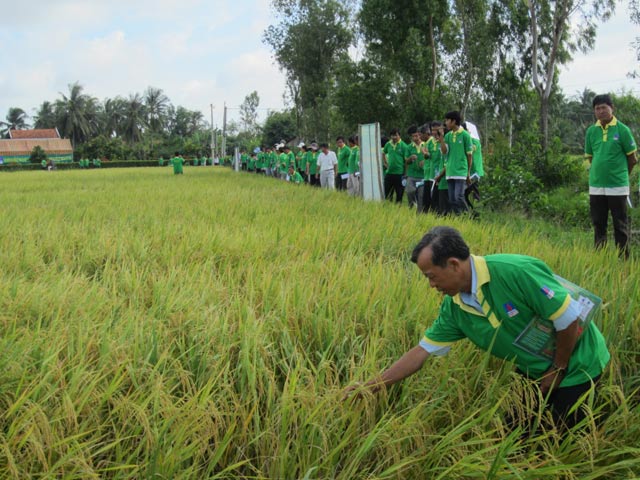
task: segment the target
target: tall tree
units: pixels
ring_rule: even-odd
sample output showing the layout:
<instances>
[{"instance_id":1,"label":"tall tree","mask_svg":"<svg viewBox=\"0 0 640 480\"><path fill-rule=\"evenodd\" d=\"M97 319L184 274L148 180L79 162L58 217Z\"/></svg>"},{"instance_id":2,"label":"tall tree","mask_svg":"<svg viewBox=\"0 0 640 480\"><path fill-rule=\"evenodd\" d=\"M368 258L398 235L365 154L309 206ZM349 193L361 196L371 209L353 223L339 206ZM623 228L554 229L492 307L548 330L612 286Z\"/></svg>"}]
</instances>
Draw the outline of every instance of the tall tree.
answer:
<instances>
[{"instance_id":1,"label":"tall tree","mask_svg":"<svg viewBox=\"0 0 640 480\"><path fill-rule=\"evenodd\" d=\"M151 155L154 156L154 135L160 132L165 126L167 122L167 109L169 105L169 99L163 92L161 89L149 86L144 95L144 102L147 116L146 123L149 127L151 144Z\"/></svg>"},{"instance_id":2,"label":"tall tree","mask_svg":"<svg viewBox=\"0 0 640 480\"><path fill-rule=\"evenodd\" d=\"M631 14L631 21L636 25L640 26L640 0L629 0L629 7ZM636 54L636 59L639 64L640 62L640 36L636 36L634 41L631 45L635 48ZM630 76L637 78L640 77L640 72L634 71L635 72L630 72Z\"/></svg>"},{"instance_id":3,"label":"tall tree","mask_svg":"<svg viewBox=\"0 0 640 480\"><path fill-rule=\"evenodd\" d=\"M614 10L616 0L527 0L529 15L529 30L527 55L531 69L532 81L539 99L539 127L542 146L546 152L548 145L549 100L558 75L558 66L570 62L572 53L578 51L587 52L593 48L596 34L596 20L606 21Z\"/></svg>"},{"instance_id":4,"label":"tall tree","mask_svg":"<svg viewBox=\"0 0 640 480\"><path fill-rule=\"evenodd\" d=\"M367 75L368 65L373 65L380 71L376 76L376 80L389 77L388 89L378 94L388 97L394 108L402 112L402 124L422 122L436 110L443 101L441 87L463 79L461 75L444 76L446 66L451 63L447 56L459 49L459 35L460 25L452 13L452 2L445 0L435 0L431 2L425 2L418 0L404 0L400 3L396 0L363 0L361 10L358 16L365 56L359 67L364 69L360 75Z\"/></svg>"},{"instance_id":5,"label":"tall tree","mask_svg":"<svg viewBox=\"0 0 640 480\"><path fill-rule=\"evenodd\" d=\"M36 113L34 117L34 128L39 129L50 129L56 127L56 118L54 106L50 101L44 101L40 106Z\"/></svg>"},{"instance_id":6,"label":"tall tree","mask_svg":"<svg viewBox=\"0 0 640 480\"><path fill-rule=\"evenodd\" d=\"M69 95L60 94L62 98L57 100L55 104L55 108L58 128L61 136L69 138L74 148L79 143L86 141L94 132L97 127L98 109L98 103L96 99L88 95L83 93L83 87L77 82L69 85Z\"/></svg>"},{"instance_id":7,"label":"tall tree","mask_svg":"<svg viewBox=\"0 0 640 480\"><path fill-rule=\"evenodd\" d=\"M122 134L125 140L131 144L137 143L142 139L142 135L146 124L147 114L142 95L138 93L134 94L131 94L125 103L123 126L123 130Z\"/></svg>"},{"instance_id":8,"label":"tall tree","mask_svg":"<svg viewBox=\"0 0 640 480\"><path fill-rule=\"evenodd\" d=\"M257 91L254 91L247 95L240 107L240 112L241 118L245 131L251 134L255 134L257 130L257 111L260 101Z\"/></svg>"},{"instance_id":9,"label":"tall tree","mask_svg":"<svg viewBox=\"0 0 640 480\"><path fill-rule=\"evenodd\" d=\"M277 61L287 76L287 85L296 110L299 133L305 136L327 139L329 130L330 95L335 81L334 74L336 65L348 59L347 50L353 37L349 24L349 13L343 0L272 0L272 5L279 18L279 24L270 26L265 32L263 39L273 50Z\"/></svg>"},{"instance_id":10,"label":"tall tree","mask_svg":"<svg viewBox=\"0 0 640 480\"><path fill-rule=\"evenodd\" d=\"M166 121L167 110L170 103L169 99L160 88L148 87L144 95L144 103L147 117L146 122L151 132L156 133L160 132L165 127Z\"/></svg>"},{"instance_id":11,"label":"tall tree","mask_svg":"<svg viewBox=\"0 0 640 480\"><path fill-rule=\"evenodd\" d=\"M125 129L126 103L128 102L123 98L119 96L114 98L109 98L104 101L101 113L100 131L108 138L122 135Z\"/></svg>"},{"instance_id":12,"label":"tall tree","mask_svg":"<svg viewBox=\"0 0 640 480\"><path fill-rule=\"evenodd\" d=\"M6 121L1 121L0 124L2 127L2 136L8 137L10 130L19 130L27 128L28 125L26 120L28 116L23 109L15 107L11 107L8 112L6 117Z\"/></svg>"}]
</instances>

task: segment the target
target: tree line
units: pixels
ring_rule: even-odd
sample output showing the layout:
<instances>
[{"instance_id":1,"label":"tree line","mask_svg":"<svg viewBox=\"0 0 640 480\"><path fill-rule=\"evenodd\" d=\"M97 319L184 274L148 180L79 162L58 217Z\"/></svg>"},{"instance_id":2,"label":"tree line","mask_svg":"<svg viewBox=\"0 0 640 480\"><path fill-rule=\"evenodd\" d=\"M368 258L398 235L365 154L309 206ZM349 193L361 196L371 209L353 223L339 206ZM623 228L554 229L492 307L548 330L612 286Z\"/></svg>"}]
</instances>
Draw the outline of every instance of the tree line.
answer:
<instances>
[{"instance_id":1,"label":"tree line","mask_svg":"<svg viewBox=\"0 0 640 480\"><path fill-rule=\"evenodd\" d=\"M572 149L576 149L576 138L563 138L567 134L565 109L587 104L584 98L568 98L558 86L558 68L570 63L574 54L593 49L599 23L609 19L616 5L616 1L568 0L514 2L510 0L435 0L427 3L413 0L271 0L277 22L264 31L264 42L271 47L276 61L286 74L287 92L297 129L304 138L328 139L340 132L352 131L357 124L379 121L384 129L422 123L430 119L440 119L446 111L456 109L476 122L490 141L511 144L524 132L534 131L545 152L555 137L561 137ZM637 0L630 1L634 21L640 23ZM575 121L582 123L593 118L588 107ZM635 44L640 56L640 43Z\"/></svg>"},{"instance_id":2,"label":"tree line","mask_svg":"<svg viewBox=\"0 0 640 480\"><path fill-rule=\"evenodd\" d=\"M196 154L210 147L210 127L201 112L173 105L161 89L149 86L143 93L133 93L126 97L118 96L101 101L85 92L82 85L77 82L70 85L68 93L61 93L59 98L53 101L43 101L31 119L24 110L18 107L9 108L5 121L0 122L0 134L7 138L9 130L26 128L47 129L57 128L62 138L69 138L74 148L74 154L79 157L84 156L91 158L106 156L112 159L151 158L162 155L171 155L175 150L185 151L189 154Z\"/></svg>"}]
</instances>

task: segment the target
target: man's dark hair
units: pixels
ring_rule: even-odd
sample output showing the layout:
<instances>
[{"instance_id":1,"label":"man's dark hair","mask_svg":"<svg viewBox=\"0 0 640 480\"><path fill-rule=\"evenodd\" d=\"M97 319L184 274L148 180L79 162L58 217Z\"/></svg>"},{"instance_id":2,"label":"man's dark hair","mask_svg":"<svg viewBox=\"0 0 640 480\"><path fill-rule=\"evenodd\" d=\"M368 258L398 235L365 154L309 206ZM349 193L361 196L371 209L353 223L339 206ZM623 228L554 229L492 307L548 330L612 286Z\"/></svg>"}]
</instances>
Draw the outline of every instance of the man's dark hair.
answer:
<instances>
[{"instance_id":1,"label":"man's dark hair","mask_svg":"<svg viewBox=\"0 0 640 480\"><path fill-rule=\"evenodd\" d=\"M592 103L593 108L594 108L598 105L605 104L611 107L613 107L612 99L611 98L609 94L601 94L595 96Z\"/></svg>"},{"instance_id":2,"label":"man's dark hair","mask_svg":"<svg viewBox=\"0 0 640 480\"><path fill-rule=\"evenodd\" d=\"M449 119L454 121L456 124L460 126L462 122L462 119L459 111L451 111L445 114L445 119Z\"/></svg>"},{"instance_id":3,"label":"man's dark hair","mask_svg":"<svg viewBox=\"0 0 640 480\"><path fill-rule=\"evenodd\" d=\"M174 154L176 157L180 155L180 154L177 150Z\"/></svg>"},{"instance_id":4,"label":"man's dark hair","mask_svg":"<svg viewBox=\"0 0 640 480\"><path fill-rule=\"evenodd\" d=\"M357 136L350 136L348 139L348 143L352 144L356 144L357 142Z\"/></svg>"},{"instance_id":5,"label":"man's dark hair","mask_svg":"<svg viewBox=\"0 0 640 480\"><path fill-rule=\"evenodd\" d=\"M345 140L343 136L339 136L336 138L336 142L340 141L341 139L344 143Z\"/></svg>"},{"instance_id":6,"label":"man's dark hair","mask_svg":"<svg viewBox=\"0 0 640 480\"><path fill-rule=\"evenodd\" d=\"M390 135L400 135L399 129L398 128L394 128L390 130Z\"/></svg>"},{"instance_id":7,"label":"man's dark hair","mask_svg":"<svg viewBox=\"0 0 640 480\"><path fill-rule=\"evenodd\" d=\"M442 123L438 121L433 121L430 123L430 127L433 128L441 127L442 125Z\"/></svg>"},{"instance_id":8,"label":"man's dark hair","mask_svg":"<svg viewBox=\"0 0 640 480\"><path fill-rule=\"evenodd\" d=\"M421 134L428 133L430 133L431 124L428 122L421 126L419 130Z\"/></svg>"},{"instance_id":9,"label":"man's dark hair","mask_svg":"<svg viewBox=\"0 0 640 480\"><path fill-rule=\"evenodd\" d=\"M321 143L319 146L320 149L325 148L327 148L328 150L329 147L327 143Z\"/></svg>"},{"instance_id":10,"label":"man's dark hair","mask_svg":"<svg viewBox=\"0 0 640 480\"><path fill-rule=\"evenodd\" d=\"M413 135L414 133L418 133L418 129L417 126L413 125L411 125L408 129L407 133L410 135Z\"/></svg>"},{"instance_id":11,"label":"man's dark hair","mask_svg":"<svg viewBox=\"0 0 640 480\"><path fill-rule=\"evenodd\" d=\"M458 231L453 228L446 226L436 226L429 230L415 247L411 256L411 262L417 263L418 258L423 249L427 247L431 248L432 254L431 263L436 266L445 267L448 259L453 257L461 260L465 260L469 258L470 254L469 248Z\"/></svg>"}]
</instances>

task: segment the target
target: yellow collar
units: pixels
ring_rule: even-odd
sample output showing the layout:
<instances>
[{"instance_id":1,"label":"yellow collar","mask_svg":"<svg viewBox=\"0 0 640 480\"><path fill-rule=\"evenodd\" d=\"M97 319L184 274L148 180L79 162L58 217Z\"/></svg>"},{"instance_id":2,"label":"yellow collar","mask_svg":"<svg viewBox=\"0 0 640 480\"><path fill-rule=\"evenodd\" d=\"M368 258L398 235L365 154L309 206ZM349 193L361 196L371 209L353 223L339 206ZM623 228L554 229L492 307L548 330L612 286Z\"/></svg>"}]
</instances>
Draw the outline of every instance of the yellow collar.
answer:
<instances>
[{"instance_id":1,"label":"yellow collar","mask_svg":"<svg viewBox=\"0 0 640 480\"><path fill-rule=\"evenodd\" d=\"M486 301L481 287L490 282L491 279L485 258L480 256L470 255L474 265L476 276L476 287L475 291L471 292L475 297L483 310L483 314L477 311L476 309L465 304L460 297L459 293L452 297L453 302L460 307L463 311L487 318L490 323L494 328L498 328L500 326L500 322Z\"/></svg>"},{"instance_id":2,"label":"yellow collar","mask_svg":"<svg viewBox=\"0 0 640 480\"><path fill-rule=\"evenodd\" d=\"M617 124L617 118L614 116L613 116L611 121L604 127L602 125L601 121L599 120L596 121L596 125L600 127L601 128L606 129L610 126L616 126Z\"/></svg>"}]
</instances>

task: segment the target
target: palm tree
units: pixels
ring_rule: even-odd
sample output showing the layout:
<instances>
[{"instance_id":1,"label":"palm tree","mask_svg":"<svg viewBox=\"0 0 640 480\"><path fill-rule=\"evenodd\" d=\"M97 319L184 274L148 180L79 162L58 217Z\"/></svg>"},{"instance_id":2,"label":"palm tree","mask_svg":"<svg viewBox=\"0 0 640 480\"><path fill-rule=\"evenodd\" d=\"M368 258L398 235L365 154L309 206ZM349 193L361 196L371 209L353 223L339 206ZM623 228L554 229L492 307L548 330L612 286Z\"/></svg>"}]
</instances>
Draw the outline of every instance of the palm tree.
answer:
<instances>
[{"instance_id":1,"label":"palm tree","mask_svg":"<svg viewBox=\"0 0 640 480\"><path fill-rule=\"evenodd\" d=\"M34 117L34 128L39 129L50 129L56 127L56 117L54 109L54 105L48 101L44 101L41 105L39 109L36 113Z\"/></svg>"},{"instance_id":2,"label":"palm tree","mask_svg":"<svg viewBox=\"0 0 640 480\"><path fill-rule=\"evenodd\" d=\"M100 130L107 138L122 135L124 131L125 116L127 100L119 96L114 98L105 100L101 113L101 126Z\"/></svg>"},{"instance_id":3,"label":"palm tree","mask_svg":"<svg viewBox=\"0 0 640 480\"><path fill-rule=\"evenodd\" d=\"M125 103L125 107L123 128L124 128L122 133L126 141L127 141L131 144L139 142L142 138L142 134L146 125L146 109L141 95L137 93L135 94L130 94L129 98Z\"/></svg>"},{"instance_id":4,"label":"palm tree","mask_svg":"<svg viewBox=\"0 0 640 480\"><path fill-rule=\"evenodd\" d=\"M0 125L2 125L2 136L7 137L10 130L19 130L27 128L28 126L26 122L27 115L23 109L15 107L10 108L6 117L6 121L0 122Z\"/></svg>"},{"instance_id":5,"label":"palm tree","mask_svg":"<svg viewBox=\"0 0 640 480\"><path fill-rule=\"evenodd\" d=\"M58 124L59 131L62 136L70 139L73 147L82 142L86 141L97 128L98 110L98 103L96 99L86 94L82 93L83 88L78 82L69 85L69 95L68 97L61 93L62 98L56 101L55 108Z\"/></svg>"},{"instance_id":6,"label":"palm tree","mask_svg":"<svg viewBox=\"0 0 640 480\"><path fill-rule=\"evenodd\" d=\"M153 148L154 134L158 133L165 125L167 123L166 118L169 102L168 98L160 88L148 87L145 93L144 98L147 116L146 121L151 133L151 154L153 157Z\"/></svg>"}]
</instances>

